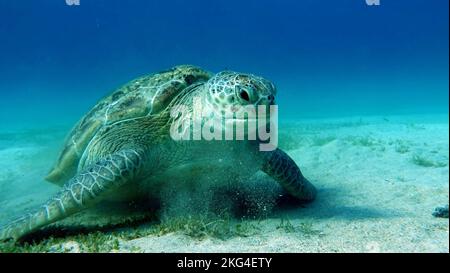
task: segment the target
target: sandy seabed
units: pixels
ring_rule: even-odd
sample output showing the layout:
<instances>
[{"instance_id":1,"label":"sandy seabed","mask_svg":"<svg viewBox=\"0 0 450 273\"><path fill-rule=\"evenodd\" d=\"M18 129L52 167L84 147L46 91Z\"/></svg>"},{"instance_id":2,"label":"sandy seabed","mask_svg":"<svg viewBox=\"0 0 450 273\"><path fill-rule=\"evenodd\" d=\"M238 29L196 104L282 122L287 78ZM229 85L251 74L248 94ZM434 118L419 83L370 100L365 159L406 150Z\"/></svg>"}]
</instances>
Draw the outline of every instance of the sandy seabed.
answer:
<instances>
[{"instance_id":1,"label":"sandy seabed","mask_svg":"<svg viewBox=\"0 0 450 273\"><path fill-rule=\"evenodd\" d=\"M449 128L448 115L422 116L357 117L351 118L284 121L280 123L280 145L297 163L306 177L318 188L318 196L316 201L305 206L278 210L266 218L253 221L252 225L258 225L258 232L250 236L233 236L224 240L212 237L194 238L181 232L170 232L163 235L147 235L131 239L118 239L118 246L114 251L127 252L131 251L142 252L449 252L449 219L432 217L433 208L449 204ZM21 213L43 202L59 189L55 186L47 183L42 179L53 164L68 128L7 129L0 128L0 223L4 223ZM76 246L70 249L77 251L79 243L68 237L67 242ZM285 228L279 219L289 219L289 227Z\"/></svg>"}]
</instances>

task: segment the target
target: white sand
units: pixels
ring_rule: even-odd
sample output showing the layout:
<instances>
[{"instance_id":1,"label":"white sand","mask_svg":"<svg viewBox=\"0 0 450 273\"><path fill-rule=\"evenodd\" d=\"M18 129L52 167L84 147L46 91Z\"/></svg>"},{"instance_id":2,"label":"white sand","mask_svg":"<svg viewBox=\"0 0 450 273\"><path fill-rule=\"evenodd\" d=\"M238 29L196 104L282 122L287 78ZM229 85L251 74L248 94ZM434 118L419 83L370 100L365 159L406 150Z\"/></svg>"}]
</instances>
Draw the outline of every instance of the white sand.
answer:
<instances>
[{"instance_id":1,"label":"white sand","mask_svg":"<svg viewBox=\"0 0 450 273\"><path fill-rule=\"evenodd\" d=\"M289 122L280 125L282 144L298 164L306 177L315 184L319 191L317 200L303 208L285 209L256 224L262 229L256 235L248 237L235 237L227 240L209 239L198 240L179 233L173 233L162 236L150 236L121 242L122 251L135 250L150 252L449 252L449 219L434 218L431 214L435 207L449 204L449 129L448 116L401 116L396 117L368 117L328 120L308 120ZM0 137L0 169L5 170L0 173L0 222L4 222L15 214L43 201L58 189L42 179L56 157L61 141L61 130L54 134L41 132L41 137L23 141L19 138L12 144L6 133ZM289 218L295 229L292 233L276 227L280 224L280 217ZM315 233L306 235L300 226L309 222Z\"/></svg>"}]
</instances>

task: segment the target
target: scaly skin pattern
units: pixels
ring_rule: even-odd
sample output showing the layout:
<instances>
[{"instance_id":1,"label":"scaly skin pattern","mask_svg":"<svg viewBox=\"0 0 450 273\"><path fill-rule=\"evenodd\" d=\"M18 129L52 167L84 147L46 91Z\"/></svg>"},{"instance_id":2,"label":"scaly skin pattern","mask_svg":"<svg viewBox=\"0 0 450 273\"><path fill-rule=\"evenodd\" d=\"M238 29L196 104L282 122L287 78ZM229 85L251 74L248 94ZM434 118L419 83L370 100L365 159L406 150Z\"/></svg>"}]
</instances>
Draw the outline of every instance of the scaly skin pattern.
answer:
<instances>
[{"instance_id":1,"label":"scaly skin pattern","mask_svg":"<svg viewBox=\"0 0 450 273\"><path fill-rule=\"evenodd\" d=\"M291 158L286 153L279 149L276 149L275 151L264 153L264 163L261 169L279 183L288 193L302 201L310 202L316 197L316 189L302 174L299 168Z\"/></svg>"},{"instance_id":2,"label":"scaly skin pattern","mask_svg":"<svg viewBox=\"0 0 450 273\"><path fill-rule=\"evenodd\" d=\"M231 104L236 104L240 101L249 104L257 105L261 103L266 99L273 100L276 93L275 86L269 81L263 78L257 76L238 73L231 71L225 71L219 73L208 81L205 88L211 92L210 97L215 97L212 102L224 107ZM243 98L235 95L237 93L242 91L246 91L248 96Z\"/></svg>"},{"instance_id":3,"label":"scaly skin pattern","mask_svg":"<svg viewBox=\"0 0 450 273\"><path fill-rule=\"evenodd\" d=\"M0 239L18 239L27 234L44 226L64 218L82 210L102 200L103 197L112 191L129 182L138 175L142 162L142 156L138 151L132 150L124 150L107 156L83 172L77 175L66 184L60 192L50 199L41 207L1 228L0 233Z\"/></svg>"},{"instance_id":4,"label":"scaly skin pattern","mask_svg":"<svg viewBox=\"0 0 450 273\"><path fill-rule=\"evenodd\" d=\"M170 136L170 127L178 117L171 117L171 109L176 106L182 104L188 107L189 111L194 112L194 98L200 97L207 106L216 112L227 111L227 106L252 105L273 105L276 92L274 85L268 81L257 76L227 71L218 74L206 81L189 79L189 85L173 94L173 98L163 103L165 107L156 113L142 116L134 116L100 126L88 141L82 153L77 160L63 162L73 164L69 169L75 171L73 177L67 181L59 192L40 208L0 228L0 241L10 239L17 240L34 231L94 205L102 200L107 199L113 195L121 195L123 187L140 189L140 195L147 195L149 190L156 187L153 180L155 176L168 174L177 184L196 177L187 177L225 168L225 173L254 172L262 170L280 184L288 193L302 201L312 201L317 193L314 186L303 176L295 162L285 153L279 149L269 152L259 152L259 141L175 141ZM186 170L185 177L179 175L180 168Z\"/></svg>"}]
</instances>

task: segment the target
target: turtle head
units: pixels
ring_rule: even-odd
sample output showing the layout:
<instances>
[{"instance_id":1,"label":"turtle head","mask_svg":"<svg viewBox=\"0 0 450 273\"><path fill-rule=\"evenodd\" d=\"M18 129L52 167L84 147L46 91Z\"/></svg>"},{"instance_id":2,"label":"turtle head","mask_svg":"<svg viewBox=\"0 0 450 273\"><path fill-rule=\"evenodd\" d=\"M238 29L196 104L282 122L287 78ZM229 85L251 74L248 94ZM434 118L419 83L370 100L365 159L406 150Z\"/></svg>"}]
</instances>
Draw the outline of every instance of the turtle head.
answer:
<instances>
[{"instance_id":1,"label":"turtle head","mask_svg":"<svg viewBox=\"0 0 450 273\"><path fill-rule=\"evenodd\" d=\"M251 144L259 142L261 151L270 151L277 147L277 123L278 117L275 102L276 88L271 82L263 78L250 74L246 74L229 71L225 71L217 74L207 81L194 86L191 93L186 94L193 94L182 98L192 103L192 107L178 107L170 114L176 121L171 128L171 136L175 139L189 139L191 131L194 139L217 140L227 140L252 140Z\"/></svg>"},{"instance_id":2,"label":"turtle head","mask_svg":"<svg viewBox=\"0 0 450 273\"><path fill-rule=\"evenodd\" d=\"M206 96L208 104L214 109L214 112L220 112L225 113L225 116L235 115L241 111L246 111L244 106L269 106L275 104L276 87L271 82L261 77L250 74L246 74L229 71L225 71L217 74L210 79L206 84L207 96Z\"/></svg>"}]
</instances>

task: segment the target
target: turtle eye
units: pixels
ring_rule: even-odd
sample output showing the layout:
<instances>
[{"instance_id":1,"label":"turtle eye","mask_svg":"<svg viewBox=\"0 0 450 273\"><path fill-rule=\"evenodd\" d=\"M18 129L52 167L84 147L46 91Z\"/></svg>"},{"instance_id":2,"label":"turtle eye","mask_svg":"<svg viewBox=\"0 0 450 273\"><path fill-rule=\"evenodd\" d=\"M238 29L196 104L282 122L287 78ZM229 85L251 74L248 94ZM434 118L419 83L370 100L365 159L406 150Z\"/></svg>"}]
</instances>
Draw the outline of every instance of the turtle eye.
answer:
<instances>
[{"instance_id":1,"label":"turtle eye","mask_svg":"<svg viewBox=\"0 0 450 273\"><path fill-rule=\"evenodd\" d=\"M245 101L249 101L250 100L248 92L244 90L241 90L239 94L241 98L245 100Z\"/></svg>"}]
</instances>

